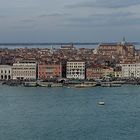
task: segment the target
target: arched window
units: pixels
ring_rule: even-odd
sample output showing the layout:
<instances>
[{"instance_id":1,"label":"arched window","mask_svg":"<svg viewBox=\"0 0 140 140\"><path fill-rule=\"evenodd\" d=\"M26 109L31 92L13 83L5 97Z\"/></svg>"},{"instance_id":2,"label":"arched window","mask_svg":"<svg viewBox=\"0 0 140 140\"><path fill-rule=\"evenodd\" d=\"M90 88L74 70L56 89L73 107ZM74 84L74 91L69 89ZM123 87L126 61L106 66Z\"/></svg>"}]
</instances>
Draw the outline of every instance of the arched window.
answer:
<instances>
[{"instance_id":1,"label":"arched window","mask_svg":"<svg viewBox=\"0 0 140 140\"><path fill-rule=\"evenodd\" d=\"M11 79L11 76L9 74L8 79Z\"/></svg>"},{"instance_id":2,"label":"arched window","mask_svg":"<svg viewBox=\"0 0 140 140\"><path fill-rule=\"evenodd\" d=\"M5 75L4 77L5 81L7 79L7 75Z\"/></svg>"}]
</instances>

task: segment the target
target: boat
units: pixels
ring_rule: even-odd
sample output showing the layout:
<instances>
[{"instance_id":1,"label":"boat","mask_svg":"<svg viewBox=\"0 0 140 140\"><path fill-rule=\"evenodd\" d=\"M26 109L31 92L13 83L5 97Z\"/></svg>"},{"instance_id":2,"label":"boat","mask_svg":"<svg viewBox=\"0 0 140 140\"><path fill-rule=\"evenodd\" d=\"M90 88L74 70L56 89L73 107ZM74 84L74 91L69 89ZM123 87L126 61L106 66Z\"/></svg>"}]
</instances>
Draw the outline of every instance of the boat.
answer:
<instances>
[{"instance_id":1,"label":"boat","mask_svg":"<svg viewBox=\"0 0 140 140\"><path fill-rule=\"evenodd\" d=\"M73 87L78 88L83 88L94 87L97 85L95 84L87 84L83 83L85 84L77 84Z\"/></svg>"},{"instance_id":2,"label":"boat","mask_svg":"<svg viewBox=\"0 0 140 140\"><path fill-rule=\"evenodd\" d=\"M97 103L100 105L105 105L105 102L101 101Z\"/></svg>"},{"instance_id":3,"label":"boat","mask_svg":"<svg viewBox=\"0 0 140 140\"><path fill-rule=\"evenodd\" d=\"M111 84L111 87L121 87L121 84Z\"/></svg>"},{"instance_id":4,"label":"boat","mask_svg":"<svg viewBox=\"0 0 140 140\"><path fill-rule=\"evenodd\" d=\"M121 84L108 83L105 83L101 84L101 87L121 87Z\"/></svg>"},{"instance_id":5,"label":"boat","mask_svg":"<svg viewBox=\"0 0 140 140\"><path fill-rule=\"evenodd\" d=\"M102 82L101 87L111 87L111 84L109 83L103 83Z\"/></svg>"}]
</instances>

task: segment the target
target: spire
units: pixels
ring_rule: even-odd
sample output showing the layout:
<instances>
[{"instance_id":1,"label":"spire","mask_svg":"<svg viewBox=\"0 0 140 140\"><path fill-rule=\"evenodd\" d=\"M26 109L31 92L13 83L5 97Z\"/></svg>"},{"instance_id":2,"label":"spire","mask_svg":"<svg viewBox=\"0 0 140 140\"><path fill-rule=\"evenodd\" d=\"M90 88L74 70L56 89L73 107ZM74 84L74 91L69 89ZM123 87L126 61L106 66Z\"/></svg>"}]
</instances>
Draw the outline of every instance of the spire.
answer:
<instances>
[{"instance_id":1,"label":"spire","mask_svg":"<svg viewBox=\"0 0 140 140\"><path fill-rule=\"evenodd\" d=\"M126 42L125 37L123 37L123 42Z\"/></svg>"},{"instance_id":2,"label":"spire","mask_svg":"<svg viewBox=\"0 0 140 140\"><path fill-rule=\"evenodd\" d=\"M126 40L124 36L123 38L123 42L122 40L121 44L124 45L126 44Z\"/></svg>"}]
</instances>

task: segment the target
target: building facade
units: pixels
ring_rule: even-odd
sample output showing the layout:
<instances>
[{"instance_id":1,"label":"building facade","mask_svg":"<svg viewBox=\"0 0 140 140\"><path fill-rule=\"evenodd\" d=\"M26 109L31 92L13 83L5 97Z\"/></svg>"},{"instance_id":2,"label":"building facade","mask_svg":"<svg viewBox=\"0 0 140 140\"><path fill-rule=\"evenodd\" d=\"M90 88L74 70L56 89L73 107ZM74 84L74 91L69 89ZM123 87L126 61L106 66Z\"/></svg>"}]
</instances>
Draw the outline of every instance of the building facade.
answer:
<instances>
[{"instance_id":1,"label":"building facade","mask_svg":"<svg viewBox=\"0 0 140 140\"><path fill-rule=\"evenodd\" d=\"M22 61L24 62L14 63L12 68L13 78L15 80L36 80L37 76L37 64L36 62L28 61Z\"/></svg>"},{"instance_id":2,"label":"building facade","mask_svg":"<svg viewBox=\"0 0 140 140\"><path fill-rule=\"evenodd\" d=\"M122 77L127 78L134 78L132 77L136 78L140 78L140 63L135 63L131 64L121 64L122 70Z\"/></svg>"},{"instance_id":3,"label":"building facade","mask_svg":"<svg viewBox=\"0 0 140 140\"><path fill-rule=\"evenodd\" d=\"M105 78L110 77L114 77L114 69L110 67L106 67L108 68L105 68L102 70L103 74L104 79Z\"/></svg>"},{"instance_id":4,"label":"building facade","mask_svg":"<svg viewBox=\"0 0 140 140\"><path fill-rule=\"evenodd\" d=\"M12 79L12 66L8 65L0 65L0 80L8 80Z\"/></svg>"},{"instance_id":5,"label":"building facade","mask_svg":"<svg viewBox=\"0 0 140 140\"><path fill-rule=\"evenodd\" d=\"M122 71L114 71L114 76L117 78L122 78Z\"/></svg>"},{"instance_id":6,"label":"building facade","mask_svg":"<svg viewBox=\"0 0 140 140\"><path fill-rule=\"evenodd\" d=\"M98 46L97 50L99 54L110 56L130 56L134 57L135 53L135 46L133 44L125 42L120 42L122 43L103 43Z\"/></svg>"},{"instance_id":7,"label":"building facade","mask_svg":"<svg viewBox=\"0 0 140 140\"><path fill-rule=\"evenodd\" d=\"M70 79L85 79L85 62L79 61L69 61L68 63L67 61L66 72L66 77Z\"/></svg>"},{"instance_id":8,"label":"building facade","mask_svg":"<svg viewBox=\"0 0 140 140\"><path fill-rule=\"evenodd\" d=\"M50 64L46 64L42 63L44 64L41 63L39 64L38 65L38 79L42 79L43 80L53 78L61 78L62 76L62 67L61 63L57 64L54 63Z\"/></svg>"},{"instance_id":9,"label":"building facade","mask_svg":"<svg viewBox=\"0 0 140 140\"><path fill-rule=\"evenodd\" d=\"M103 77L103 74L102 70L103 68L98 66L94 66L92 67L86 68L86 79L88 80L92 80L99 79Z\"/></svg>"}]
</instances>

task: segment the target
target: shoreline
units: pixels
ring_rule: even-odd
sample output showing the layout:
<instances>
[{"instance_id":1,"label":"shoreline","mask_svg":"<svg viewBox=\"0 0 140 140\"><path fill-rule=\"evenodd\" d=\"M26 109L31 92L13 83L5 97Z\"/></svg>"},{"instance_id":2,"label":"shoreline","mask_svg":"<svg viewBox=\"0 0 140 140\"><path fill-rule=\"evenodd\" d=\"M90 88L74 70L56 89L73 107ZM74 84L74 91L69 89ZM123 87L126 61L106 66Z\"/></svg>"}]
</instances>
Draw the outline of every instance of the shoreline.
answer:
<instances>
[{"instance_id":1,"label":"shoreline","mask_svg":"<svg viewBox=\"0 0 140 140\"><path fill-rule=\"evenodd\" d=\"M35 81L19 81L12 80L8 81L0 81L0 85L15 86L31 87L44 87L49 88L60 87L75 88L83 88L98 87L121 87L123 85L140 85L140 82L136 81L105 81L101 82L89 81L82 81L76 82L78 81L72 81L71 83L71 81L64 83L66 82L62 83L56 82L51 82L47 81L49 82Z\"/></svg>"}]
</instances>

